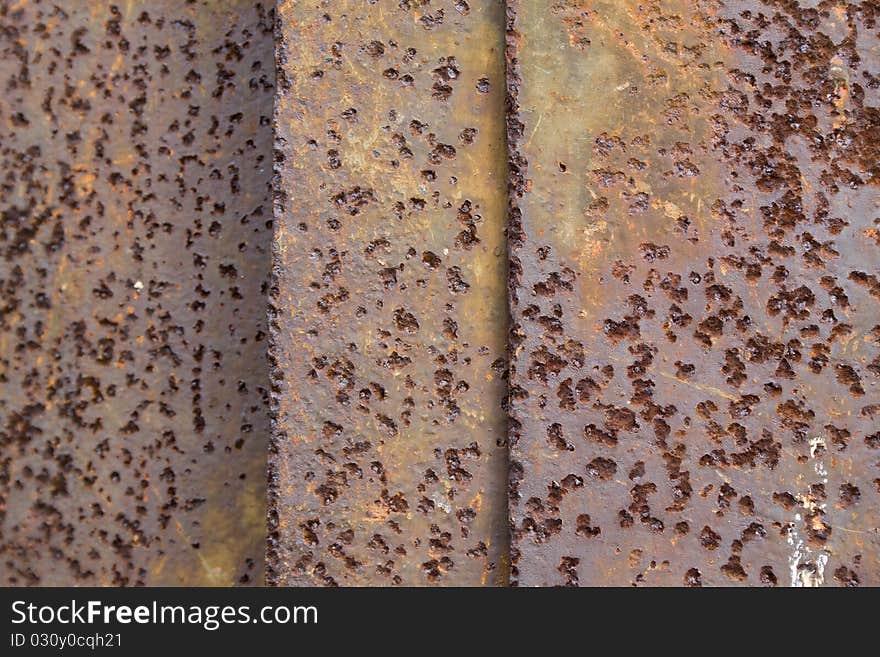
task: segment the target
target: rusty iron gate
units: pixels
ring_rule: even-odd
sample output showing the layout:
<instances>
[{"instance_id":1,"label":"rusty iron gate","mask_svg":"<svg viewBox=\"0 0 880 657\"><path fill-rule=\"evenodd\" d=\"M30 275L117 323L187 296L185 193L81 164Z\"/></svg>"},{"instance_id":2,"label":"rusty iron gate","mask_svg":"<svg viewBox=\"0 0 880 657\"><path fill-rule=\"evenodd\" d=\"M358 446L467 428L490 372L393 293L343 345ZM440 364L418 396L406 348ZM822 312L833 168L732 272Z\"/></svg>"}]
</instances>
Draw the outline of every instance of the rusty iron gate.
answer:
<instances>
[{"instance_id":1,"label":"rusty iron gate","mask_svg":"<svg viewBox=\"0 0 880 657\"><path fill-rule=\"evenodd\" d=\"M3 584L500 585L875 585L880 583L880 270L880 3L872 0L343 0L97 2L0 0L0 485L0 580Z\"/></svg>"},{"instance_id":2,"label":"rusty iron gate","mask_svg":"<svg viewBox=\"0 0 880 657\"><path fill-rule=\"evenodd\" d=\"M497 584L507 581L506 418L501 406L506 389L505 190L503 16L501 3L462 3L446 12L399 3L370 4L352 0L332 3L280 2L279 11L275 273L278 285L273 289L274 379L278 415L272 453L269 573L277 584Z\"/></svg>"},{"instance_id":3,"label":"rusty iron gate","mask_svg":"<svg viewBox=\"0 0 880 657\"><path fill-rule=\"evenodd\" d=\"M523 585L877 584L880 580L878 533L878 376L880 372L880 287L877 280L880 162L878 3L678 0L562 1L509 1L508 30L512 169L511 248L512 365L511 500L513 581Z\"/></svg>"},{"instance_id":4,"label":"rusty iron gate","mask_svg":"<svg viewBox=\"0 0 880 657\"><path fill-rule=\"evenodd\" d=\"M268 376L264 365L266 348L265 291L271 248L271 157L274 74L271 6L242 0L226 2L50 2L17 0L0 2L0 170L0 578L3 584L73 585L262 584L264 562Z\"/></svg>"}]
</instances>

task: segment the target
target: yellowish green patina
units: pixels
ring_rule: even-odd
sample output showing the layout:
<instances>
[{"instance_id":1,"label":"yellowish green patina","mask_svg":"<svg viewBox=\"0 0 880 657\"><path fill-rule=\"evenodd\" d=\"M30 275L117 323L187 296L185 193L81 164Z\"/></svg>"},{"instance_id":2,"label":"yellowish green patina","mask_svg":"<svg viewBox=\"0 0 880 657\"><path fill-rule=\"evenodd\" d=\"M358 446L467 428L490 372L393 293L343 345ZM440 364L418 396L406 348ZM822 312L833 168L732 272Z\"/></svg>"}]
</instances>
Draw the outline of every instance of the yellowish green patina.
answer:
<instances>
[{"instance_id":1,"label":"yellowish green patina","mask_svg":"<svg viewBox=\"0 0 880 657\"><path fill-rule=\"evenodd\" d=\"M271 477L270 580L281 585L499 584L507 581L505 365L506 269L504 230L506 170L504 127L503 3L492 1L446 3L349 1L317 4L280 2L279 81L277 100L276 290L273 315L277 423Z\"/></svg>"}]
</instances>

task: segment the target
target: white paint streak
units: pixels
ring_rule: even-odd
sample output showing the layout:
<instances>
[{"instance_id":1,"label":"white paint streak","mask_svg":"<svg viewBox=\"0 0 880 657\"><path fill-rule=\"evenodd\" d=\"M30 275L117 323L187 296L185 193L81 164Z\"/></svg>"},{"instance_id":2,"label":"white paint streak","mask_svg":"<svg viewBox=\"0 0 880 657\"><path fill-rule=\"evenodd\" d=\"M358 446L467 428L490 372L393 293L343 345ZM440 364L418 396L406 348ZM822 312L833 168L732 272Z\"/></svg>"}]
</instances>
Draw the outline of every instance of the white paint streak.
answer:
<instances>
[{"instance_id":1,"label":"white paint streak","mask_svg":"<svg viewBox=\"0 0 880 657\"><path fill-rule=\"evenodd\" d=\"M792 550L789 559L791 587L820 587L824 582L825 570L828 560L828 554L824 551L815 554L812 548L807 545L798 528L803 516L798 511L795 515L795 521L789 524L787 531L787 541ZM810 457L814 460L813 467L814 473L821 478L823 485L828 483L828 473L821 456L825 453L826 443L822 437L814 437L809 440L810 450ZM809 494L802 494L798 498L802 508L811 514L817 511L824 515L826 506L825 502L817 504Z\"/></svg>"}]
</instances>

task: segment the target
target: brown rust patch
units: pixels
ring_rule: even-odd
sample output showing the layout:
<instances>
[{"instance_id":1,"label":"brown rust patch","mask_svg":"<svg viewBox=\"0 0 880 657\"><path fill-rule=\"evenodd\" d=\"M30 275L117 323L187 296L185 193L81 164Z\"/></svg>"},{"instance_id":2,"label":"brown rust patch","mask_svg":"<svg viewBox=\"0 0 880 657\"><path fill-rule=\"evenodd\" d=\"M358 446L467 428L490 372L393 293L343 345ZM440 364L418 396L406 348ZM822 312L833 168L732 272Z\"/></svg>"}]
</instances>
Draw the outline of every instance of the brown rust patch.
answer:
<instances>
[{"instance_id":1,"label":"brown rust patch","mask_svg":"<svg viewBox=\"0 0 880 657\"><path fill-rule=\"evenodd\" d=\"M503 10L500 2L305 2L279 3L276 178L276 285L273 291L272 327L277 426L271 462L269 580L282 585L498 584L506 582L506 417L501 407L506 387L505 336L506 328L504 227L506 152L503 131Z\"/></svg>"},{"instance_id":2,"label":"brown rust patch","mask_svg":"<svg viewBox=\"0 0 880 657\"><path fill-rule=\"evenodd\" d=\"M521 585L591 585L877 584L880 464L876 434L880 364L876 229L878 222L878 10L877 3L799 2L568 2L509 1L508 72L512 183L510 220L512 332L511 397L511 503L513 580Z\"/></svg>"},{"instance_id":3,"label":"brown rust patch","mask_svg":"<svg viewBox=\"0 0 880 657\"><path fill-rule=\"evenodd\" d=\"M106 3L25 1L0 3L0 386L0 577L4 585L203 585L260 584L263 580L268 373L265 364L265 287L271 239L270 160L273 86L271 3L197 2Z\"/></svg>"}]
</instances>

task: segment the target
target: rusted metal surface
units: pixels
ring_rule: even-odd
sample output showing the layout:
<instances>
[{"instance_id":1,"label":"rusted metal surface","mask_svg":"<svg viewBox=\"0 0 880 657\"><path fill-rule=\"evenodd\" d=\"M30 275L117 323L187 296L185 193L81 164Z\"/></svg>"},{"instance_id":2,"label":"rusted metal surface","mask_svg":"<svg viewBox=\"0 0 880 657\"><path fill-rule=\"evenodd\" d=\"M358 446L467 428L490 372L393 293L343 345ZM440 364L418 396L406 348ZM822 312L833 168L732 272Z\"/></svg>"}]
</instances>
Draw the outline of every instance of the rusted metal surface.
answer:
<instances>
[{"instance_id":1,"label":"rusted metal surface","mask_svg":"<svg viewBox=\"0 0 880 657\"><path fill-rule=\"evenodd\" d=\"M265 291L271 240L272 6L253 2L96 2L20 0L0 2L0 302L0 582L27 585L260 584L263 578L268 369L265 365Z\"/></svg>"},{"instance_id":2,"label":"rusted metal surface","mask_svg":"<svg viewBox=\"0 0 880 657\"><path fill-rule=\"evenodd\" d=\"M276 275L272 314L276 432L270 463L270 533L268 580L279 585L488 585L507 582L506 417L501 407L506 389L506 327L504 218L506 206L504 122L504 5L498 1L415 2L280 2L277 40L279 81L276 104Z\"/></svg>"},{"instance_id":3,"label":"rusted metal surface","mask_svg":"<svg viewBox=\"0 0 880 657\"><path fill-rule=\"evenodd\" d=\"M521 585L875 585L879 583L880 450L878 379L880 372L878 149L880 142L878 23L880 7L876 2L515 0L508 3L509 133L512 151L511 288L513 328L511 466L512 580Z\"/></svg>"}]
</instances>

